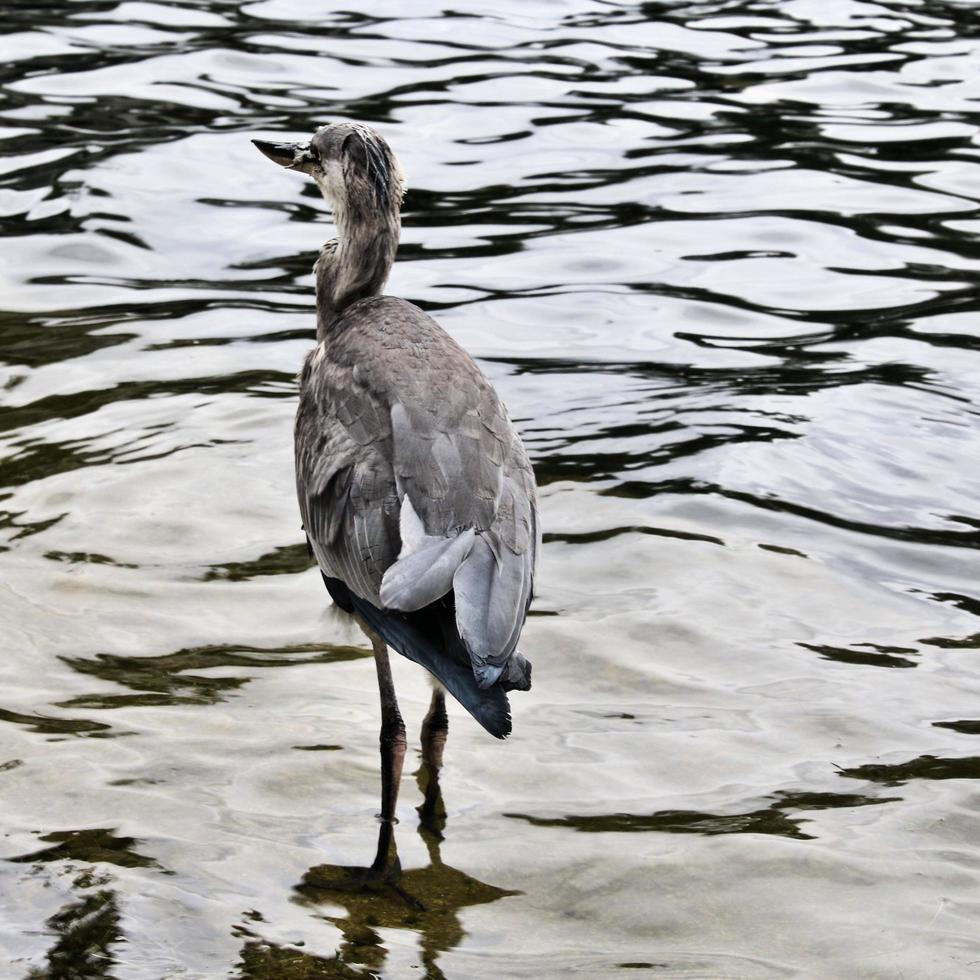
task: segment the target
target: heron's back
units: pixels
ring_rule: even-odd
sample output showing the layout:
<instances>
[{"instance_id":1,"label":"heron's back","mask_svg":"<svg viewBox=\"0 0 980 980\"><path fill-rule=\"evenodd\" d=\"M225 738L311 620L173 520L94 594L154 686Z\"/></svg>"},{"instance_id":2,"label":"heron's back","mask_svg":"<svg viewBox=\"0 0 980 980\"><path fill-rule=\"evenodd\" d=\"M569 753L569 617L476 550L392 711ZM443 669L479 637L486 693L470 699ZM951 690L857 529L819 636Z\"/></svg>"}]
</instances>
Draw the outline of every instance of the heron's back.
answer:
<instances>
[{"instance_id":1,"label":"heron's back","mask_svg":"<svg viewBox=\"0 0 980 980\"><path fill-rule=\"evenodd\" d=\"M387 630L371 623L398 651L420 662L440 656L453 676L445 686L463 702L529 685L530 666L515 649L531 596L538 537L534 478L526 453L496 393L472 359L426 313L399 298L373 297L352 304L332 325L328 336L307 357L300 379L300 401L296 422L296 467L299 501L311 548L326 578L340 581L358 601L375 611L364 618L390 622ZM457 693L462 682L454 668L467 658L475 690ZM429 647L424 659L403 648L422 641ZM438 677L438 664L424 663Z\"/></svg>"}]
</instances>

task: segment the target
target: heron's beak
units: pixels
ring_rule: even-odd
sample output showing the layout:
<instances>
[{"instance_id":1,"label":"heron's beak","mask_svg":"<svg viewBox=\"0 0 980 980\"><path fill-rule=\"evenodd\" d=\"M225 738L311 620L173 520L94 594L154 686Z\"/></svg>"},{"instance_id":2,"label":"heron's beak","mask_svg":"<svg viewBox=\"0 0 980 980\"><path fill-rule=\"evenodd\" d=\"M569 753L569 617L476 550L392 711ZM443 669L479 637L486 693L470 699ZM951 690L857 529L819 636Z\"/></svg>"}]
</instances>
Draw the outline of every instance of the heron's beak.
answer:
<instances>
[{"instance_id":1,"label":"heron's beak","mask_svg":"<svg viewBox=\"0 0 980 980\"><path fill-rule=\"evenodd\" d=\"M314 160L309 148L309 144L289 143L273 143L260 140L251 140L257 149L274 162L288 169L293 169L308 174Z\"/></svg>"}]
</instances>

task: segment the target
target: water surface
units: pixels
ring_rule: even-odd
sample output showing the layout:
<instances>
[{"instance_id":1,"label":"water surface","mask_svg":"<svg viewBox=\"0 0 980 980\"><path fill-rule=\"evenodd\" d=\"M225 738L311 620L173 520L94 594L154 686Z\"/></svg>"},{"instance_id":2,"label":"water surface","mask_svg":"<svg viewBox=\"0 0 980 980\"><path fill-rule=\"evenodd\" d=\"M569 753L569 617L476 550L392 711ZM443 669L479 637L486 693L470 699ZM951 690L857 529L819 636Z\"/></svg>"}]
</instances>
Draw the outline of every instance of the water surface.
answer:
<instances>
[{"instance_id":1,"label":"water surface","mask_svg":"<svg viewBox=\"0 0 980 980\"><path fill-rule=\"evenodd\" d=\"M980 24L973 4L925 0L494 3L450 8L422 3L80 1L7 5L3 19L0 127L0 440L0 676L0 957L12 977L239 978L969 977L979 964L980 403ZM329 894L308 887L311 868L365 864L373 855L378 800L376 684L366 641L331 610L302 542L292 483L291 435L296 370L313 336L311 261L333 229L313 187L256 154L249 138L299 137L342 117L372 122L393 144L409 176L403 243L389 289L425 307L477 357L506 400L538 471L546 536L538 598L522 644L535 666L535 690L514 697L515 735L499 745L454 707L443 782L445 813L420 823L421 790L406 772L397 827L405 893ZM395 676L409 729L417 729L429 695L422 672L400 661Z\"/></svg>"}]
</instances>

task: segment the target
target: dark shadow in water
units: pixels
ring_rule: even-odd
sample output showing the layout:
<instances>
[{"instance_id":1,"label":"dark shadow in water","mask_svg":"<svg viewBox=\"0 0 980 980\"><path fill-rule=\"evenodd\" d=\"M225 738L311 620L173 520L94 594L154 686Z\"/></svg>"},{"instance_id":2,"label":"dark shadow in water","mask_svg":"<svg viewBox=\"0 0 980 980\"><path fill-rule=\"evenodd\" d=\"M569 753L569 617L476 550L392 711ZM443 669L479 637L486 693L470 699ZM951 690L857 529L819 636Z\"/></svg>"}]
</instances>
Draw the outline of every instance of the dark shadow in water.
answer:
<instances>
[{"instance_id":1,"label":"dark shadow in water","mask_svg":"<svg viewBox=\"0 0 980 980\"><path fill-rule=\"evenodd\" d=\"M840 529L897 541L940 546L976 549L980 543L980 534L973 530L966 532L954 531L943 528L899 527L854 520L770 495L766 496L731 489L706 481L684 478L660 481L621 480L615 485L599 491L599 495L628 499L646 500L661 495L712 495L742 503L768 511L790 515ZM973 647L980 646L980 637L975 635L962 640L936 638L919 641L931 645Z\"/></svg>"},{"instance_id":2,"label":"dark shadow in water","mask_svg":"<svg viewBox=\"0 0 980 980\"><path fill-rule=\"evenodd\" d=\"M980 735L980 719L964 720L938 722L934 722L933 726L952 730L963 734Z\"/></svg>"},{"instance_id":3,"label":"dark shadow in water","mask_svg":"<svg viewBox=\"0 0 980 980\"><path fill-rule=\"evenodd\" d=\"M801 826L803 819L786 815L787 810L817 810L875 805L899 801L900 797L870 797L854 794L780 792L770 807L732 814L717 814L687 810L662 810L649 815L620 813L593 815L572 815L556 818L544 818L512 813L504 816L522 820L539 827L562 827L588 833L617 833L656 832L714 835L755 833L773 835L803 840L815 839L814 835L804 832Z\"/></svg>"},{"instance_id":4,"label":"dark shadow in water","mask_svg":"<svg viewBox=\"0 0 980 980\"><path fill-rule=\"evenodd\" d=\"M72 564L89 564L106 565L119 568L136 569L139 565L132 563L121 562L100 553L82 552L49 551L43 555L47 559Z\"/></svg>"},{"instance_id":5,"label":"dark shadow in water","mask_svg":"<svg viewBox=\"0 0 980 980\"><path fill-rule=\"evenodd\" d=\"M291 397L294 389L292 376L281 372L265 371L246 371L218 378L194 378L166 381L125 382L93 391L48 395L28 404L10 407L0 406L0 433L31 429L35 425L55 419L64 420L85 416L116 403L189 394L204 396L232 392L270 398ZM132 454L139 440L109 449L95 447L95 439L77 439L52 442L36 437L20 438L16 444L17 452L0 461L0 486L14 487L92 466L109 464L126 465L164 457L186 449L231 444L234 440L212 439L204 443L190 443L172 447L162 452Z\"/></svg>"},{"instance_id":6,"label":"dark shadow in water","mask_svg":"<svg viewBox=\"0 0 980 980\"><path fill-rule=\"evenodd\" d=\"M402 929L418 933L424 979L445 980L437 961L440 954L456 947L466 934L459 916L464 909L520 894L485 883L443 863L440 851L446 820L437 771L423 763L416 775L425 802L418 808L420 819L418 831L428 850L429 866L401 871L392 825L381 824L375 864L369 867L322 865L310 869L297 889L297 901L309 907L340 906L345 914L323 916L342 931L342 940L335 957L322 957L267 943L248 927L241 926L235 931L246 938L239 964L239 980L335 980L367 980L378 977L388 955L379 930Z\"/></svg>"},{"instance_id":7,"label":"dark shadow in water","mask_svg":"<svg viewBox=\"0 0 980 980\"><path fill-rule=\"evenodd\" d=\"M543 543L561 542L567 544L585 544L609 540L624 534L637 534L691 541L704 542L724 546L725 542L716 536L665 528L642 525L633 525L588 532L576 532L544 533Z\"/></svg>"},{"instance_id":8,"label":"dark shadow in water","mask_svg":"<svg viewBox=\"0 0 980 980\"><path fill-rule=\"evenodd\" d=\"M951 592L939 592L935 593L925 593L934 601L952 605L957 608L974 615L980 617L980 599L973 597Z\"/></svg>"},{"instance_id":9,"label":"dark shadow in water","mask_svg":"<svg viewBox=\"0 0 980 980\"><path fill-rule=\"evenodd\" d=\"M840 775L844 777L866 780L892 786L898 785L913 779L943 780L948 779L980 779L980 756L957 758L945 758L928 755L923 755L918 758L901 763L889 764L869 764L841 770Z\"/></svg>"},{"instance_id":10,"label":"dark shadow in water","mask_svg":"<svg viewBox=\"0 0 980 980\"><path fill-rule=\"evenodd\" d=\"M0 359L9 364L17 364L34 368L59 362L71 357L82 357L108 347L116 346L136 339L137 335L123 332L109 334L95 332L104 329L107 324L91 312L86 315L77 314L75 319L55 313L35 314L0 310Z\"/></svg>"},{"instance_id":11,"label":"dark shadow in water","mask_svg":"<svg viewBox=\"0 0 980 980\"><path fill-rule=\"evenodd\" d=\"M112 977L115 964L112 947L123 939L116 893L108 888L84 895L78 900L67 905L46 921L46 925L56 938L46 956L47 967L31 970L24 980L93 980Z\"/></svg>"},{"instance_id":12,"label":"dark shadow in water","mask_svg":"<svg viewBox=\"0 0 980 980\"><path fill-rule=\"evenodd\" d=\"M115 836L112 828L97 828L93 829L52 832L39 837L40 841L52 845L36 851L7 859L10 863L41 864L59 861L100 862L126 868L152 868L163 870L156 860L139 853L134 849L138 842L135 838Z\"/></svg>"},{"instance_id":13,"label":"dark shadow in water","mask_svg":"<svg viewBox=\"0 0 980 980\"><path fill-rule=\"evenodd\" d=\"M239 972L236 976L241 980L377 980L378 973L370 966L349 965L339 957L323 957L303 952L296 948L276 946L257 940L249 940L243 946L238 964ZM249 935L249 930L239 929L236 934Z\"/></svg>"},{"instance_id":14,"label":"dark shadow in water","mask_svg":"<svg viewBox=\"0 0 980 980\"><path fill-rule=\"evenodd\" d=\"M67 719L20 713L0 708L0 720L26 726L34 733L59 736L76 735L91 737L109 737L111 726L109 725L83 719Z\"/></svg>"},{"instance_id":15,"label":"dark shadow in water","mask_svg":"<svg viewBox=\"0 0 980 980\"><path fill-rule=\"evenodd\" d=\"M218 376L142 381L127 381L99 389L46 395L28 404L0 408L0 431L29 430L31 426L54 419L68 420L83 417L120 402L145 400L183 395L205 396L234 393L247 395L260 393L262 397L293 397L295 389L293 376L283 372L268 370L248 370ZM5 480L3 486L13 486L30 480L10 481L5 472L0 471ZM45 470L42 476L65 470Z\"/></svg>"},{"instance_id":16,"label":"dark shadow in water","mask_svg":"<svg viewBox=\"0 0 980 980\"><path fill-rule=\"evenodd\" d=\"M944 649L980 649L980 633L974 633L961 638L957 637L937 637L923 638L919 641L926 645L932 646Z\"/></svg>"},{"instance_id":17,"label":"dark shadow in water","mask_svg":"<svg viewBox=\"0 0 980 980\"><path fill-rule=\"evenodd\" d=\"M233 581L242 581L260 576L284 574L298 574L313 566L314 562L309 553L308 546L304 543L278 547L271 552L249 561L224 563L209 566L203 580L208 581L217 579Z\"/></svg>"},{"instance_id":18,"label":"dark shadow in water","mask_svg":"<svg viewBox=\"0 0 980 980\"><path fill-rule=\"evenodd\" d=\"M60 658L80 673L128 687L140 694L101 694L79 696L62 703L59 707L113 708L132 705L212 704L224 700L227 694L243 686L252 677L218 677L184 672L222 667L265 668L314 663L336 663L371 657L371 652L355 647L310 643L271 648L224 644L195 647L156 657L142 657L101 654L93 658Z\"/></svg>"},{"instance_id":19,"label":"dark shadow in water","mask_svg":"<svg viewBox=\"0 0 980 980\"><path fill-rule=\"evenodd\" d=\"M31 536L42 532L55 525L67 516L67 513L63 513L53 518L33 522L29 521L18 522L18 518L23 518L26 512L0 511L0 530L10 529L13 533L9 536L8 541L13 541ZM1 499L7 499L4 495Z\"/></svg>"},{"instance_id":20,"label":"dark shadow in water","mask_svg":"<svg viewBox=\"0 0 980 980\"><path fill-rule=\"evenodd\" d=\"M58 831L39 836L39 840L49 846L8 859L10 863L40 866L62 862L69 871L78 864L87 866L74 877L72 885L83 893L65 905L45 923L56 939L46 954L47 966L29 970L24 980L91 980L115 977L113 946L124 941L117 893L107 886L112 880L111 875L91 867L97 864L128 868L154 869L168 875L173 873L161 867L155 859L140 853L136 848L140 842L135 838L115 835L113 827L80 830Z\"/></svg>"},{"instance_id":21,"label":"dark shadow in water","mask_svg":"<svg viewBox=\"0 0 980 980\"><path fill-rule=\"evenodd\" d=\"M899 654L918 653L914 648L885 647L869 643L855 644L859 647L870 647L876 652L802 642L798 642L797 646L816 652L824 659L840 663L891 668L912 668L918 666L917 662Z\"/></svg>"},{"instance_id":22,"label":"dark shadow in water","mask_svg":"<svg viewBox=\"0 0 980 980\"><path fill-rule=\"evenodd\" d=\"M370 652L356 647L310 643L271 648L226 644L195 647L156 657L142 657L100 654L93 658L61 657L64 662L80 673L132 689L133 694L98 693L78 696L54 705L59 708L109 709L132 706L158 706L218 703L251 680L251 675L214 677L188 671L202 671L220 667L267 668L316 663L338 663L371 657ZM0 707L0 721L26 726L35 733L53 736L113 737L126 734L105 723L79 718L62 718L17 712Z\"/></svg>"}]
</instances>

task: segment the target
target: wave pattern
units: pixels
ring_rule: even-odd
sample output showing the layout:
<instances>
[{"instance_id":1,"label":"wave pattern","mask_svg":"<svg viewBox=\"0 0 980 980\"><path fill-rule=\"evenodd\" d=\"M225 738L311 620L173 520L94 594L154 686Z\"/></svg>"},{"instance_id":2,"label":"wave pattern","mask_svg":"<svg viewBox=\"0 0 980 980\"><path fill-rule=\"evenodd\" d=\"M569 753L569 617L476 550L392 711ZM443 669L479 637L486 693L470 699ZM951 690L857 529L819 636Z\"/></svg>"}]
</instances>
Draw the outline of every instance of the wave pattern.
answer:
<instances>
[{"instance_id":1,"label":"wave pattern","mask_svg":"<svg viewBox=\"0 0 980 980\"><path fill-rule=\"evenodd\" d=\"M0 392L0 620L6 640L0 715L0 780L5 792L0 953L29 977L84 976L400 976L415 963L396 929L416 936L428 977L607 975L654 967L692 976L965 975L977 959L975 834L980 515L980 23L972 4L945 0L490 3L482 6L274 0L81 0L68 4L9 4L0 31ZM421 919L381 898L337 920L293 888L310 866L364 849L374 792L375 698L359 637L330 616L302 544L293 500L290 445L296 369L313 336L311 263L333 228L312 187L267 165L248 139L303 134L338 117L370 121L388 136L409 175L402 246L390 289L429 310L482 362L524 433L542 488L546 538L542 588L527 633L537 687L515 710L515 740L496 753L454 717L445 835L465 873L443 865L435 837L404 841L435 904ZM409 717L421 711L426 685L407 669L398 680Z\"/></svg>"}]
</instances>

